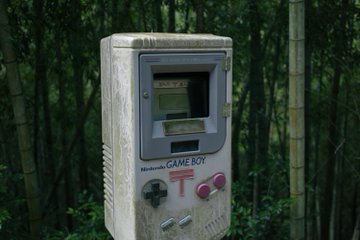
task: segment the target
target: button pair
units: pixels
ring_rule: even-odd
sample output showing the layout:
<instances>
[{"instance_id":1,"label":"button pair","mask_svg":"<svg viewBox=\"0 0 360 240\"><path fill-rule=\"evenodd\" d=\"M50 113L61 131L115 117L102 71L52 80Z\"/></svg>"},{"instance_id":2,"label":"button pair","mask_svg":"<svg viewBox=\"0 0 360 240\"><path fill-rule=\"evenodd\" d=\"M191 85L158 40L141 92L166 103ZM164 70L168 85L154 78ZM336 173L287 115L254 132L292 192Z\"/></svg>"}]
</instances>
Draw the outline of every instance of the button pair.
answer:
<instances>
[{"instance_id":1,"label":"button pair","mask_svg":"<svg viewBox=\"0 0 360 240\"><path fill-rule=\"evenodd\" d=\"M197 186L196 191L197 195L201 198L206 198L210 195L211 189L208 183L207 182L203 182ZM224 174L222 173L216 173L212 178L212 184L218 189L220 189L224 187L226 183L226 178Z\"/></svg>"},{"instance_id":2,"label":"button pair","mask_svg":"<svg viewBox=\"0 0 360 240\"><path fill-rule=\"evenodd\" d=\"M160 225L163 231L166 231L176 224L176 220L173 218L169 218ZM183 228L192 222L192 218L191 215L186 215L188 216L183 217L178 223L181 228Z\"/></svg>"}]
</instances>

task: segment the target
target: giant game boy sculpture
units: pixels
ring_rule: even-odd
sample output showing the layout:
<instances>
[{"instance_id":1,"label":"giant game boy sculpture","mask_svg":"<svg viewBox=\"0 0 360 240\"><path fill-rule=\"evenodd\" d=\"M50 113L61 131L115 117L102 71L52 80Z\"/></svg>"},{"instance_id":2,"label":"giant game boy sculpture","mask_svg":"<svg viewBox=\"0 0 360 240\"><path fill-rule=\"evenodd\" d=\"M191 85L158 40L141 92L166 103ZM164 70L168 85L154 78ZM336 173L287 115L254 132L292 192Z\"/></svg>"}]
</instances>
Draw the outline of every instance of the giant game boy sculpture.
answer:
<instances>
[{"instance_id":1,"label":"giant game boy sculpture","mask_svg":"<svg viewBox=\"0 0 360 240\"><path fill-rule=\"evenodd\" d=\"M127 33L110 36L101 40L102 139L103 145L105 199L105 225L116 240L163 240L167 239L182 240L196 240L219 239L225 235L230 223L231 179L231 98L232 74L231 70L232 42L230 38L204 34Z\"/></svg>"}]
</instances>

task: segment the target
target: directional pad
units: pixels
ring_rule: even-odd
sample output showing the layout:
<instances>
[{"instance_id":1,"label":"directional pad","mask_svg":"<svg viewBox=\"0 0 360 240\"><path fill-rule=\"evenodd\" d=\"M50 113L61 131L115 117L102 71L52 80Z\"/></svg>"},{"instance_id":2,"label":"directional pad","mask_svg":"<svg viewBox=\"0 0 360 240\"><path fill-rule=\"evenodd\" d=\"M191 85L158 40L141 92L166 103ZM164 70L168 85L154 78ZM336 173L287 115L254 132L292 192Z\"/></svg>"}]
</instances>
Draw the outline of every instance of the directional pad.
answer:
<instances>
[{"instance_id":1,"label":"directional pad","mask_svg":"<svg viewBox=\"0 0 360 240\"><path fill-rule=\"evenodd\" d=\"M145 184L145 185L143 188L143 193L144 199L149 200L150 200L151 206L155 208L157 208L161 203L161 199L167 197L167 189L166 185L163 181L159 180L152 180Z\"/></svg>"}]
</instances>

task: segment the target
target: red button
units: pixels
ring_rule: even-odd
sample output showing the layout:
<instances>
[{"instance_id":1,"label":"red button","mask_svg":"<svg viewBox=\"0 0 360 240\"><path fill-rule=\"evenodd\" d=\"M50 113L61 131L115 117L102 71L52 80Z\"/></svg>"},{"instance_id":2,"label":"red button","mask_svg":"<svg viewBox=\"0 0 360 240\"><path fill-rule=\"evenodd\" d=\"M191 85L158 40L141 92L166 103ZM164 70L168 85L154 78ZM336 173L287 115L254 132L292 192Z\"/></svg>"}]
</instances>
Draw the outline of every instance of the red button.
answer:
<instances>
[{"instance_id":1,"label":"red button","mask_svg":"<svg viewBox=\"0 0 360 240\"><path fill-rule=\"evenodd\" d=\"M197 186L196 192L199 197L201 198L205 198L209 196L211 188L210 190L210 187L205 183L201 183L201 184Z\"/></svg>"},{"instance_id":2,"label":"red button","mask_svg":"<svg viewBox=\"0 0 360 240\"><path fill-rule=\"evenodd\" d=\"M222 173L218 173L213 176L213 183L215 187L219 189L225 186L226 182L226 178L224 174Z\"/></svg>"}]
</instances>

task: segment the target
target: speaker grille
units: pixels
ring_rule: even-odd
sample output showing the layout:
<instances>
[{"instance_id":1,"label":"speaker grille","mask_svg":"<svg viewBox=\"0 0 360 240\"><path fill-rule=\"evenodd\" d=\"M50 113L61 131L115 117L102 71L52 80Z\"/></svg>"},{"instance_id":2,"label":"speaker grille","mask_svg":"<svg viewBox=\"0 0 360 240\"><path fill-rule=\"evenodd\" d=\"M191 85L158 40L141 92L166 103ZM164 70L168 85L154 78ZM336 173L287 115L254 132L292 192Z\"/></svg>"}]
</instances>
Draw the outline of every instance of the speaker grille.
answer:
<instances>
[{"instance_id":1,"label":"speaker grille","mask_svg":"<svg viewBox=\"0 0 360 240\"><path fill-rule=\"evenodd\" d=\"M104 192L105 204L107 204L112 210L113 208L113 183L112 158L112 153L111 148L107 146L104 143L103 148L103 166L104 186Z\"/></svg>"},{"instance_id":2,"label":"speaker grille","mask_svg":"<svg viewBox=\"0 0 360 240\"><path fill-rule=\"evenodd\" d=\"M227 229L227 225L225 217L223 215L217 218L213 221L209 223L205 226L205 231L208 235L210 239L216 239L220 236L223 236L224 233Z\"/></svg>"}]
</instances>

